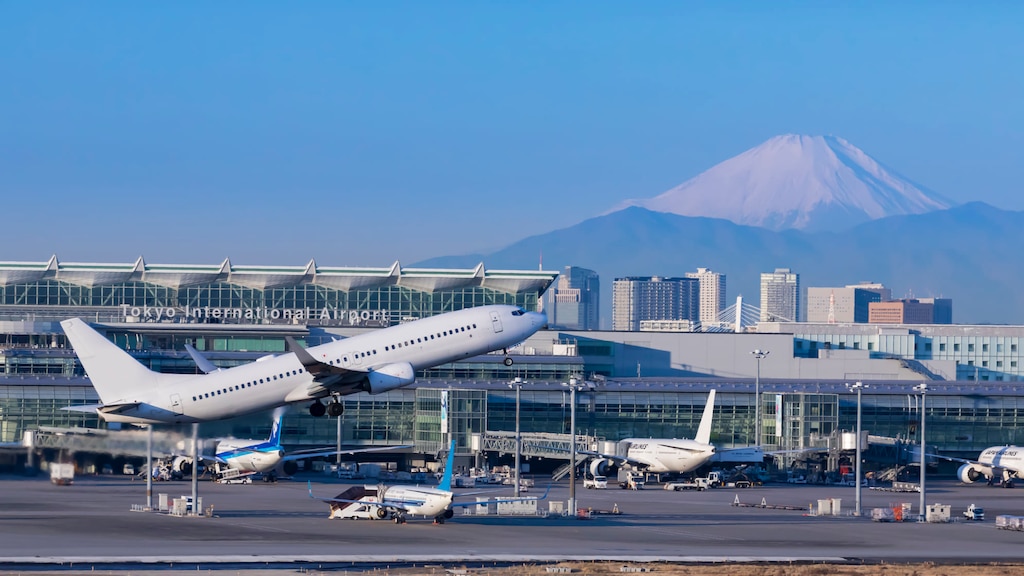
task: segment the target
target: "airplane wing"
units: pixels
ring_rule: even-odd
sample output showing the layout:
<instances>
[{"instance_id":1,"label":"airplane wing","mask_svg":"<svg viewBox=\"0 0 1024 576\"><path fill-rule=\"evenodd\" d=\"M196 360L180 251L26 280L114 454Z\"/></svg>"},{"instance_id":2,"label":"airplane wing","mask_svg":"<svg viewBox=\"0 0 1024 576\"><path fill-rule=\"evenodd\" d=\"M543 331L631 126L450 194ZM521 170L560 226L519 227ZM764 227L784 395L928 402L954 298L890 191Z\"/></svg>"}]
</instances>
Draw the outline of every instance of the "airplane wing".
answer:
<instances>
[{"instance_id":1,"label":"airplane wing","mask_svg":"<svg viewBox=\"0 0 1024 576\"><path fill-rule=\"evenodd\" d=\"M353 454L410 448L412 445L399 445L397 446L374 447L358 449L339 450L326 448L320 448L308 449L290 452L282 458L282 461L288 461L319 457L333 456L340 454Z\"/></svg>"},{"instance_id":2,"label":"airplane wing","mask_svg":"<svg viewBox=\"0 0 1024 576\"><path fill-rule=\"evenodd\" d=\"M489 500L485 504L498 503L508 503L532 500L545 500L550 492L551 484L549 484L544 494L540 498L534 497L504 498ZM453 502L450 506L450 508L462 508L476 506L479 504L484 504L484 502ZM456 495L461 496L484 493L486 491L478 491L474 492L460 492Z\"/></svg>"},{"instance_id":3,"label":"airplane wing","mask_svg":"<svg viewBox=\"0 0 1024 576\"><path fill-rule=\"evenodd\" d=\"M295 354L305 369L314 377L314 381L327 385L331 384L342 376L347 375L356 371L351 370L338 366L320 361L316 359L292 337L285 336L287 351Z\"/></svg>"},{"instance_id":4,"label":"airplane wing","mask_svg":"<svg viewBox=\"0 0 1024 576\"><path fill-rule=\"evenodd\" d=\"M309 498L330 503L342 503L361 504L405 512L409 512L409 506L421 506L426 502L423 500L402 500L390 499L383 501L371 501L321 497L313 494L311 485L311 481L307 481L309 494Z\"/></svg>"}]
</instances>

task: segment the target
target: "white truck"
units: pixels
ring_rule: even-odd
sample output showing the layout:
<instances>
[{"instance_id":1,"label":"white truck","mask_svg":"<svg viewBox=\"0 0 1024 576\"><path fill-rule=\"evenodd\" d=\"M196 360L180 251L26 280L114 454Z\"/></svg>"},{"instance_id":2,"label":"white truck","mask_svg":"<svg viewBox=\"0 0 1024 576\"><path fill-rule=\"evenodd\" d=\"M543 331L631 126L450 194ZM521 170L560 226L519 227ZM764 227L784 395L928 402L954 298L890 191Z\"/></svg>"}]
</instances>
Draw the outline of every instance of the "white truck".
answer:
<instances>
[{"instance_id":1,"label":"white truck","mask_svg":"<svg viewBox=\"0 0 1024 576\"><path fill-rule=\"evenodd\" d=\"M664 489L676 491L687 490L692 490L703 491L708 489L710 485L707 478L703 477L699 477L691 480L685 481L672 482L664 484Z\"/></svg>"},{"instance_id":2,"label":"white truck","mask_svg":"<svg viewBox=\"0 0 1024 576\"><path fill-rule=\"evenodd\" d=\"M619 470L618 476L619 484L622 489L626 489L637 490L644 489L645 485L644 475L640 472L631 470Z\"/></svg>"},{"instance_id":3,"label":"white truck","mask_svg":"<svg viewBox=\"0 0 1024 576\"><path fill-rule=\"evenodd\" d=\"M600 475L591 476L589 475L583 479L584 488L589 489L607 489L607 477Z\"/></svg>"},{"instance_id":4,"label":"white truck","mask_svg":"<svg viewBox=\"0 0 1024 576\"><path fill-rule=\"evenodd\" d=\"M74 469L75 465L72 463L52 463L49 465L50 471L51 482L56 485L71 485L74 480Z\"/></svg>"}]
</instances>

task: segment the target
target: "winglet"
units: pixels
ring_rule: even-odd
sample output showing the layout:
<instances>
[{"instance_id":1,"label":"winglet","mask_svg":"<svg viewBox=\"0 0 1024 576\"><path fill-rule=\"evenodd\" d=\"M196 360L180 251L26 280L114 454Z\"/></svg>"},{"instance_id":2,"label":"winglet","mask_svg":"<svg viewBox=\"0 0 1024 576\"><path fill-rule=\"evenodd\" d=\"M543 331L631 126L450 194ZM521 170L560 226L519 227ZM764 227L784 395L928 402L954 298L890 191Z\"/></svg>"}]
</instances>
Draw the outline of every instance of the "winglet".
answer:
<instances>
[{"instance_id":1,"label":"winglet","mask_svg":"<svg viewBox=\"0 0 1024 576\"><path fill-rule=\"evenodd\" d=\"M438 486L438 490L451 491L452 487L452 480L454 465L453 465L456 442L455 439L452 439L446 462L444 473L442 478Z\"/></svg>"},{"instance_id":2,"label":"winglet","mask_svg":"<svg viewBox=\"0 0 1024 576\"><path fill-rule=\"evenodd\" d=\"M709 395L698 429L697 433L694 439L697 442L703 444L710 444L710 440L715 396L716 390L711 388Z\"/></svg>"},{"instance_id":3,"label":"winglet","mask_svg":"<svg viewBox=\"0 0 1024 576\"><path fill-rule=\"evenodd\" d=\"M197 350L189 344L185 343L186 350L192 358L197 366L202 372L207 373L215 372L221 370L205 357Z\"/></svg>"},{"instance_id":4,"label":"winglet","mask_svg":"<svg viewBox=\"0 0 1024 576\"><path fill-rule=\"evenodd\" d=\"M316 499L312 492L311 481L307 480L308 489L309 497L313 499Z\"/></svg>"}]
</instances>

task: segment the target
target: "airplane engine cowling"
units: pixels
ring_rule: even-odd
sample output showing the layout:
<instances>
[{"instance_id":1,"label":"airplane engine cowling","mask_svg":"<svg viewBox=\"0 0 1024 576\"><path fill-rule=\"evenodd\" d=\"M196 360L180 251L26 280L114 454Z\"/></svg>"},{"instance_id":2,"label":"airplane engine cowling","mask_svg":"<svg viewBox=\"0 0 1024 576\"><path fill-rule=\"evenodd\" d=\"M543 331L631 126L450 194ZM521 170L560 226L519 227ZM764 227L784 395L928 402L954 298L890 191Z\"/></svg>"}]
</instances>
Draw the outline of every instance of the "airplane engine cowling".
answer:
<instances>
[{"instance_id":1,"label":"airplane engine cowling","mask_svg":"<svg viewBox=\"0 0 1024 576\"><path fill-rule=\"evenodd\" d=\"M595 476L606 476L610 468L610 461L603 458L592 459L589 467L591 474Z\"/></svg>"},{"instance_id":2,"label":"airplane engine cowling","mask_svg":"<svg viewBox=\"0 0 1024 576\"><path fill-rule=\"evenodd\" d=\"M191 458L179 456L175 458L172 465L172 469L183 474L191 474L192 468L192 462Z\"/></svg>"},{"instance_id":3,"label":"airplane engine cowling","mask_svg":"<svg viewBox=\"0 0 1024 576\"><path fill-rule=\"evenodd\" d=\"M367 373L365 390L371 394L377 394L412 384L415 380L415 371L409 362L388 364L375 369Z\"/></svg>"},{"instance_id":4,"label":"airplane engine cowling","mask_svg":"<svg viewBox=\"0 0 1024 576\"><path fill-rule=\"evenodd\" d=\"M968 483L976 482L984 475L976 469L972 464L964 464L957 470L957 476L961 482Z\"/></svg>"},{"instance_id":5,"label":"airplane engine cowling","mask_svg":"<svg viewBox=\"0 0 1024 576\"><path fill-rule=\"evenodd\" d=\"M297 473L298 469L298 464L296 460L292 460L282 462L281 468L283 475L288 476L292 476Z\"/></svg>"}]
</instances>

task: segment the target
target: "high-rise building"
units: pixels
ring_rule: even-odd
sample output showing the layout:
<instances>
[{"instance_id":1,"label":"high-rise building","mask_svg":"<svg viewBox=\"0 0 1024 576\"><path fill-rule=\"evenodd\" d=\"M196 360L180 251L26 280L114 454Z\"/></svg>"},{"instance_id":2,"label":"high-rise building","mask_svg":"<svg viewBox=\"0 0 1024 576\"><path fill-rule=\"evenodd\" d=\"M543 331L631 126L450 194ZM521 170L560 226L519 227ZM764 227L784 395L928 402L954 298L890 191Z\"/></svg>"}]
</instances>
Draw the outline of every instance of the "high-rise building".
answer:
<instances>
[{"instance_id":1,"label":"high-rise building","mask_svg":"<svg viewBox=\"0 0 1024 576\"><path fill-rule=\"evenodd\" d=\"M760 279L760 321L800 321L800 291L799 274L793 272L787 268L777 268L773 273L762 273Z\"/></svg>"},{"instance_id":2,"label":"high-rise building","mask_svg":"<svg viewBox=\"0 0 1024 576\"><path fill-rule=\"evenodd\" d=\"M808 287L806 298L806 322L817 323L867 323L869 319L869 303L882 301L879 290L867 289L858 286L848 286L844 288L816 287Z\"/></svg>"},{"instance_id":3,"label":"high-rise building","mask_svg":"<svg viewBox=\"0 0 1024 576\"><path fill-rule=\"evenodd\" d=\"M700 309L700 282L694 278L668 278L656 277L638 277L616 278L613 283L612 330L639 331L641 322L645 320L690 320L695 322L699 319Z\"/></svg>"},{"instance_id":4,"label":"high-rise building","mask_svg":"<svg viewBox=\"0 0 1024 576\"><path fill-rule=\"evenodd\" d=\"M599 275L593 270L575 266L566 266L553 288L548 291L545 310L549 319L549 327L554 329L577 330L598 330L600 315L599 296L600 292Z\"/></svg>"},{"instance_id":5,"label":"high-rise building","mask_svg":"<svg viewBox=\"0 0 1024 576\"><path fill-rule=\"evenodd\" d=\"M920 302L933 305L933 322L936 324L953 324L953 309L952 299L946 298L919 298Z\"/></svg>"},{"instance_id":6,"label":"high-rise building","mask_svg":"<svg viewBox=\"0 0 1024 576\"><path fill-rule=\"evenodd\" d=\"M718 314L726 308L726 275L714 272L706 268L698 268L696 273L691 272L684 275L688 278L694 278L699 281L700 301L700 310L699 319L702 324L712 325L718 321Z\"/></svg>"},{"instance_id":7,"label":"high-rise building","mask_svg":"<svg viewBox=\"0 0 1024 576\"><path fill-rule=\"evenodd\" d=\"M884 302L877 302L869 304L869 322L873 324L934 324L934 305L917 299L903 299Z\"/></svg>"}]
</instances>

